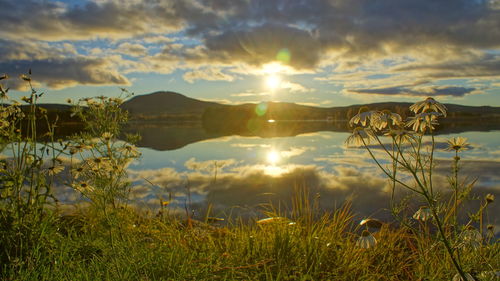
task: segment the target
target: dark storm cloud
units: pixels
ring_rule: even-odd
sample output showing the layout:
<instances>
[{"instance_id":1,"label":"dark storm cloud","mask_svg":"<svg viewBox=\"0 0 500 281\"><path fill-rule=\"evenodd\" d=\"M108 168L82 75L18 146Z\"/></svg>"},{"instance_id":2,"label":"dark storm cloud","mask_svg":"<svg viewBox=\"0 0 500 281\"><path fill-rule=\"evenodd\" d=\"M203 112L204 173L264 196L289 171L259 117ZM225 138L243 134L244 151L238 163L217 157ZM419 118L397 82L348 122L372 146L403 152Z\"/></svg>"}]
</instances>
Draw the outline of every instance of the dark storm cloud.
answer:
<instances>
[{"instance_id":1,"label":"dark storm cloud","mask_svg":"<svg viewBox=\"0 0 500 281\"><path fill-rule=\"evenodd\" d=\"M348 91L352 93L363 94L390 95L398 95L421 96L447 96L462 97L468 94L472 93L477 89L472 88L449 86L442 86L428 87L412 88L405 86L394 86L396 87L391 87L372 89L352 89Z\"/></svg>"}]
</instances>

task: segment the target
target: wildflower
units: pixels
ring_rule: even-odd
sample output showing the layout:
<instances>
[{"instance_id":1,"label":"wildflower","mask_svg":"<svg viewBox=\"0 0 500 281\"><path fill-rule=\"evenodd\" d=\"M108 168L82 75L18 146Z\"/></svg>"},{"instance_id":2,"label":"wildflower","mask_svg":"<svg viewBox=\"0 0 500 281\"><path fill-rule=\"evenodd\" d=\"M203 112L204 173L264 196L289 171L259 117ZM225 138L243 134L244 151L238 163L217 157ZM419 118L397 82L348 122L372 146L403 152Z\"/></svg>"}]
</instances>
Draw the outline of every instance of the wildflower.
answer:
<instances>
[{"instance_id":1,"label":"wildflower","mask_svg":"<svg viewBox=\"0 0 500 281\"><path fill-rule=\"evenodd\" d=\"M8 128L10 124L8 121L4 120L0 120L0 129L3 128Z\"/></svg>"},{"instance_id":2,"label":"wildflower","mask_svg":"<svg viewBox=\"0 0 500 281\"><path fill-rule=\"evenodd\" d=\"M9 88L5 89L4 90L1 84L0 85L0 98L3 99L7 99L9 98L7 94L7 93L9 90Z\"/></svg>"},{"instance_id":3,"label":"wildflower","mask_svg":"<svg viewBox=\"0 0 500 281\"><path fill-rule=\"evenodd\" d=\"M110 103L111 102L115 102L113 103L119 104L123 103L123 100L119 98L109 98Z\"/></svg>"},{"instance_id":4,"label":"wildflower","mask_svg":"<svg viewBox=\"0 0 500 281\"><path fill-rule=\"evenodd\" d=\"M113 136L112 134L108 132L104 132L102 135L102 138L106 141L110 141Z\"/></svg>"},{"instance_id":5,"label":"wildflower","mask_svg":"<svg viewBox=\"0 0 500 281\"><path fill-rule=\"evenodd\" d=\"M460 236L462 240L461 245L463 247L470 247L474 249L476 249L480 247L482 242L482 237L481 233L472 226L468 226L467 229L462 232Z\"/></svg>"},{"instance_id":6,"label":"wildflower","mask_svg":"<svg viewBox=\"0 0 500 281\"><path fill-rule=\"evenodd\" d=\"M33 164L35 159L33 155L28 155L25 157L25 161L26 165L29 165Z\"/></svg>"},{"instance_id":7,"label":"wildflower","mask_svg":"<svg viewBox=\"0 0 500 281\"><path fill-rule=\"evenodd\" d=\"M89 145L83 144L79 144L70 147L70 154L75 154L82 151L87 150L93 148Z\"/></svg>"},{"instance_id":8,"label":"wildflower","mask_svg":"<svg viewBox=\"0 0 500 281\"><path fill-rule=\"evenodd\" d=\"M58 174L64 170L64 167L60 165L54 165L56 166L52 166L47 169L49 175L53 176Z\"/></svg>"},{"instance_id":9,"label":"wildflower","mask_svg":"<svg viewBox=\"0 0 500 281\"><path fill-rule=\"evenodd\" d=\"M455 274L452 280L452 281L475 281L475 280L469 273L465 273L466 280L464 280L460 274L458 273L456 274Z\"/></svg>"},{"instance_id":10,"label":"wildflower","mask_svg":"<svg viewBox=\"0 0 500 281\"><path fill-rule=\"evenodd\" d=\"M29 98L25 96L21 97L21 100L27 103L32 103L32 98Z\"/></svg>"},{"instance_id":11,"label":"wildflower","mask_svg":"<svg viewBox=\"0 0 500 281\"><path fill-rule=\"evenodd\" d=\"M426 113L420 113L413 117L410 117L408 122L406 123L406 127L412 127L413 131L418 132L424 133L428 129L434 130L435 129L434 125L438 125L437 118L439 116L441 116L441 113L433 112L428 112Z\"/></svg>"},{"instance_id":12,"label":"wildflower","mask_svg":"<svg viewBox=\"0 0 500 281\"><path fill-rule=\"evenodd\" d=\"M495 199L495 196L492 194L487 194L485 197L486 203L489 204L493 203Z\"/></svg>"},{"instance_id":13,"label":"wildflower","mask_svg":"<svg viewBox=\"0 0 500 281\"><path fill-rule=\"evenodd\" d=\"M358 114L357 114L350 119L349 124L352 127L357 124L361 124L363 126L367 126L368 122L369 121L373 122L373 120L378 118L379 113L376 111L368 111L368 107L364 106L359 109Z\"/></svg>"},{"instance_id":14,"label":"wildflower","mask_svg":"<svg viewBox=\"0 0 500 281\"><path fill-rule=\"evenodd\" d=\"M91 147L95 147L100 141L100 139L98 138L92 138L88 140L87 141L89 146Z\"/></svg>"},{"instance_id":15,"label":"wildflower","mask_svg":"<svg viewBox=\"0 0 500 281\"><path fill-rule=\"evenodd\" d=\"M376 245L377 241L373 235L371 235L371 233L366 230L364 230L359 238L356 243L357 248L358 247L367 249L368 248L373 247Z\"/></svg>"},{"instance_id":16,"label":"wildflower","mask_svg":"<svg viewBox=\"0 0 500 281\"><path fill-rule=\"evenodd\" d=\"M76 167L71 170L71 172L74 178L79 178L80 176L80 174L84 172L84 168L82 167Z\"/></svg>"},{"instance_id":17,"label":"wildflower","mask_svg":"<svg viewBox=\"0 0 500 281\"><path fill-rule=\"evenodd\" d=\"M374 115L373 114L372 125L373 127L379 130L381 130L387 127L388 126L396 126L401 124L402 122L402 118L399 114L395 113L390 112L392 111L386 110L384 110L378 114Z\"/></svg>"},{"instance_id":18,"label":"wildflower","mask_svg":"<svg viewBox=\"0 0 500 281\"><path fill-rule=\"evenodd\" d=\"M19 76L21 77L20 78L25 81L30 82L31 80L32 79L28 76L24 74L23 74Z\"/></svg>"},{"instance_id":19,"label":"wildflower","mask_svg":"<svg viewBox=\"0 0 500 281\"><path fill-rule=\"evenodd\" d=\"M447 141L448 145L449 146L445 149L448 150L454 150L458 152L459 151L466 150L469 145L469 143L467 143L467 139L463 137L455 137Z\"/></svg>"},{"instance_id":20,"label":"wildflower","mask_svg":"<svg viewBox=\"0 0 500 281\"><path fill-rule=\"evenodd\" d=\"M479 272L478 278L479 276L480 280L500 280L497 278L500 278L500 271L484 271L480 273Z\"/></svg>"},{"instance_id":21,"label":"wildflower","mask_svg":"<svg viewBox=\"0 0 500 281\"><path fill-rule=\"evenodd\" d=\"M446 111L447 111L446 107L442 104L436 101L431 97L428 97L426 100L418 102L412 105L411 105L409 109L416 114L420 112L422 113L427 112L433 112L438 113L438 112L442 113L442 115L446 117Z\"/></svg>"},{"instance_id":22,"label":"wildflower","mask_svg":"<svg viewBox=\"0 0 500 281\"><path fill-rule=\"evenodd\" d=\"M419 208L419 209L413 216L414 219L422 221L426 221L432 218L432 213L430 209L426 206L423 206Z\"/></svg>"},{"instance_id":23,"label":"wildflower","mask_svg":"<svg viewBox=\"0 0 500 281\"><path fill-rule=\"evenodd\" d=\"M491 232L495 231L494 230L494 225L490 224L487 225L487 230Z\"/></svg>"},{"instance_id":24,"label":"wildflower","mask_svg":"<svg viewBox=\"0 0 500 281\"><path fill-rule=\"evenodd\" d=\"M90 192L94 191L94 188L86 182L84 181L81 182L75 185L73 185L74 188L81 192L83 192L90 191Z\"/></svg>"},{"instance_id":25,"label":"wildflower","mask_svg":"<svg viewBox=\"0 0 500 281\"><path fill-rule=\"evenodd\" d=\"M355 146L359 146L370 143L370 139L376 139L376 137L372 129L366 128L358 127L353 130L353 134L349 136L345 142L348 145L352 144Z\"/></svg>"},{"instance_id":26,"label":"wildflower","mask_svg":"<svg viewBox=\"0 0 500 281\"><path fill-rule=\"evenodd\" d=\"M413 137L412 132L407 130L405 130L402 128L391 128L385 133L384 134L385 136L389 136L394 139L395 142L399 144L400 143L408 143Z\"/></svg>"},{"instance_id":27,"label":"wildflower","mask_svg":"<svg viewBox=\"0 0 500 281\"><path fill-rule=\"evenodd\" d=\"M107 165L109 163L109 159L105 157L94 157L96 158L92 158L91 161L92 165L93 165L97 167L101 167Z\"/></svg>"},{"instance_id":28,"label":"wildflower","mask_svg":"<svg viewBox=\"0 0 500 281\"><path fill-rule=\"evenodd\" d=\"M358 224L362 226L365 225L369 228L373 228L380 229L381 228L383 224L380 220L368 218L369 219L364 219Z\"/></svg>"},{"instance_id":29,"label":"wildflower","mask_svg":"<svg viewBox=\"0 0 500 281\"><path fill-rule=\"evenodd\" d=\"M132 145L126 145L120 148L121 153L122 152L126 155L132 157L136 157L140 156L140 152L138 152L136 147Z\"/></svg>"}]
</instances>

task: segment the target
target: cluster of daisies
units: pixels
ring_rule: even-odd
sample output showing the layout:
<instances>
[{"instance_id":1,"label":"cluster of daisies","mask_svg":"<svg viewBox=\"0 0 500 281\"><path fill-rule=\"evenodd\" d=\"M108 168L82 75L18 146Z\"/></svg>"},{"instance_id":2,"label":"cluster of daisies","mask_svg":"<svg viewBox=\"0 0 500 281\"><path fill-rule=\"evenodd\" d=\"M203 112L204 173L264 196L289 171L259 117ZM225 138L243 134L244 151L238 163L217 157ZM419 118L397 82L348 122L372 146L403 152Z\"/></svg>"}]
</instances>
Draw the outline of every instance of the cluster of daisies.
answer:
<instances>
[{"instance_id":1,"label":"cluster of daisies","mask_svg":"<svg viewBox=\"0 0 500 281\"><path fill-rule=\"evenodd\" d=\"M371 140L376 139L376 134L381 133L394 139L398 143L403 143L409 141L415 133L424 133L429 130L433 131L438 123L438 117L446 117L447 110L445 106L429 97L425 100L414 104L410 106L410 111L416 114L405 122L401 116L388 110L369 110L368 107L361 107L358 113L350 119L349 124L352 127L356 126L353 131L352 135L345 141L347 145L361 146L369 144ZM411 130L406 129L411 127Z\"/></svg>"}]
</instances>

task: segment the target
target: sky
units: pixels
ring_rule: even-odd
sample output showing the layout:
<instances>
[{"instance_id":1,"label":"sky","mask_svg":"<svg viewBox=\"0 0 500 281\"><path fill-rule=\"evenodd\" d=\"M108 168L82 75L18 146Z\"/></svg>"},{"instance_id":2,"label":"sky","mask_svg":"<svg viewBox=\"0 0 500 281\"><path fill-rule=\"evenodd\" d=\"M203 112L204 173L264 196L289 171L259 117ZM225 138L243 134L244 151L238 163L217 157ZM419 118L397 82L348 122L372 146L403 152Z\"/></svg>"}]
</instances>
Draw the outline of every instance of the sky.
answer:
<instances>
[{"instance_id":1,"label":"sky","mask_svg":"<svg viewBox=\"0 0 500 281\"><path fill-rule=\"evenodd\" d=\"M41 103L64 103L67 98L75 99L102 95L118 96L122 87L137 95L161 91L174 91L194 98L231 104L268 101L279 101L326 107L387 101L418 101L430 96L442 102L469 105L485 105L500 106L500 0L116 0L0 0L0 75L7 74L11 78L1 81L4 88L10 87L10 97L17 98L29 94L26 83L18 76L31 70L35 89L45 93Z\"/></svg>"}]
</instances>

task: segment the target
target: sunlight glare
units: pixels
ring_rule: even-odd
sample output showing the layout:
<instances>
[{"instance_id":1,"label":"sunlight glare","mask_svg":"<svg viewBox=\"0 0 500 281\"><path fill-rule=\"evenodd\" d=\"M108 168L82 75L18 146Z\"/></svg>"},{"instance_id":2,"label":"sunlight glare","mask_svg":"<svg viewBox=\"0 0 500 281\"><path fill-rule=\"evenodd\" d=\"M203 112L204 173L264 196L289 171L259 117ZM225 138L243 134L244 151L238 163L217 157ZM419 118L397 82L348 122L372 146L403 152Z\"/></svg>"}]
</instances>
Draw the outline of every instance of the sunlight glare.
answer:
<instances>
[{"instance_id":1,"label":"sunlight glare","mask_svg":"<svg viewBox=\"0 0 500 281\"><path fill-rule=\"evenodd\" d=\"M273 74L273 75L268 76L266 80L266 83L269 89L274 90L278 89L281 83L281 78L278 76Z\"/></svg>"},{"instance_id":2,"label":"sunlight glare","mask_svg":"<svg viewBox=\"0 0 500 281\"><path fill-rule=\"evenodd\" d=\"M265 74L270 74L270 75L282 72L287 68L284 66L279 62L272 62L270 63L264 64L262 67L262 72Z\"/></svg>"},{"instance_id":3,"label":"sunlight glare","mask_svg":"<svg viewBox=\"0 0 500 281\"><path fill-rule=\"evenodd\" d=\"M275 165L280 161L281 157L279 153L275 150L272 150L267 153L267 162L272 165Z\"/></svg>"}]
</instances>

